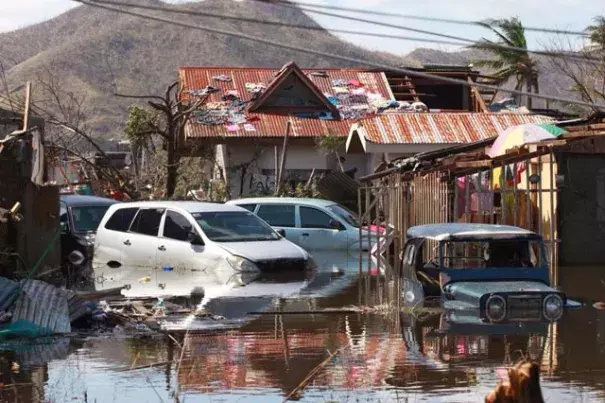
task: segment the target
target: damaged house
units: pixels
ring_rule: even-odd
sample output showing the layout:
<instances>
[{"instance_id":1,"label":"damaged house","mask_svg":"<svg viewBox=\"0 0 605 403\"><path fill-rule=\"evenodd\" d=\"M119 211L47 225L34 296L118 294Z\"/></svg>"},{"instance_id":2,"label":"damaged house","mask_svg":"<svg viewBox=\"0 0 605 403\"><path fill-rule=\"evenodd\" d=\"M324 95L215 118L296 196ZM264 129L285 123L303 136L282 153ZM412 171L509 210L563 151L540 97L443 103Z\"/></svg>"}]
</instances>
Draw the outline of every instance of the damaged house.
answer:
<instances>
[{"instance_id":1,"label":"damaged house","mask_svg":"<svg viewBox=\"0 0 605 403\"><path fill-rule=\"evenodd\" d=\"M60 263L60 245L58 241L59 225L58 215L59 207L59 192L57 187L47 185L43 142L44 132L44 120L38 117L20 113L10 105L0 103L0 263L1 275L11 276L15 269L26 270L33 266L41 257L45 256L44 261L40 262L43 266L58 267Z\"/></svg>"}]
</instances>

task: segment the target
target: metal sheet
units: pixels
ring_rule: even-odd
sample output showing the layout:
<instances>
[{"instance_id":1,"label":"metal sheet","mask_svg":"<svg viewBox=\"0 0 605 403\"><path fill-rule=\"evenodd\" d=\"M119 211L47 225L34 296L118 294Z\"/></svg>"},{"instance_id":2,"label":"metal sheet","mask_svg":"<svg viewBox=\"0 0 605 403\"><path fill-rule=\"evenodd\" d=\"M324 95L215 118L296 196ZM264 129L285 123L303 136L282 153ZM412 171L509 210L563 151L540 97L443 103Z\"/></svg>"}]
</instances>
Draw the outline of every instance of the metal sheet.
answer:
<instances>
[{"instance_id":1,"label":"metal sheet","mask_svg":"<svg viewBox=\"0 0 605 403\"><path fill-rule=\"evenodd\" d=\"M553 118L537 115L508 113L388 113L364 119L359 122L363 128L364 135L367 141L379 144L461 144L483 140L495 136L500 132L512 126L530 123L553 123Z\"/></svg>"},{"instance_id":2,"label":"metal sheet","mask_svg":"<svg viewBox=\"0 0 605 403\"><path fill-rule=\"evenodd\" d=\"M251 123L256 131L245 131L241 124L238 131L227 131L225 125L208 125L195 123L191 121L186 125L185 134L186 138L233 137L239 138L272 137L283 137L286 125L289 118L293 124L291 137L314 137L329 134L346 137L353 120L326 120L306 118L301 118L283 113L274 113L247 113L251 117L256 117L260 119ZM182 67L179 72L181 88L181 98L188 99L187 91L203 89L207 86L212 86L220 88L219 92L210 94L208 102L219 102L226 91L237 90L243 102L251 100L252 93L246 90L246 83L261 83L267 87L280 70L263 68L211 67ZM364 84L364 89L368 92L376 93L388 101L393 98L386 77L383 72L351 69L303 69L304 73L322 93L333 93L332 80L357 80ZM222 75L232 78L230 82L215 81L212 77ZM314 72L326 72L326 77L313 75Z\"/></svg>"},{"instance_id":3,"label":"metal sheet","mask_svg":"<svg viewBox=\"0 0 605 403\"><path fill-rule=\"evenodd\" d=\"M19 294L17 293L18 283L3 277L0 277L0 310L5 311L13 304Z\"/></svg>"},{"instance_id":4,"label":"metal sheet","mask_svg":"<svg viewBox=\"0 0 605 403\"><path fill-rule=\"evenodd\" d=\"M71 329L67 299L65 292L49 284L36 280L22 280L22 291L16 301L12 311L12 322L23 320L30 322L38 326L47 332L54 333L70 333Z\"/></svg>"}]
</instances>

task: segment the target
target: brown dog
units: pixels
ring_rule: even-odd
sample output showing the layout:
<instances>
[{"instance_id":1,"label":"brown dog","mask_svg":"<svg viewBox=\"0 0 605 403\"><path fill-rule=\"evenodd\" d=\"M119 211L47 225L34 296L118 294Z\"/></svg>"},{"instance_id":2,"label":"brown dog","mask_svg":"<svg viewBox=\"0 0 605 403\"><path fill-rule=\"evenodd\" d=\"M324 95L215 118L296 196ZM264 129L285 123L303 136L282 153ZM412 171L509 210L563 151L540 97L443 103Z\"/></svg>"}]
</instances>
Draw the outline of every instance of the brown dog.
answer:
<instances>
[{"instance_id":1,"label":"brown dog","mask_svg":"<svg viewBox=\"0 0 605 403\"><path fill-rule=\"evenodd\" d=\"M508 370L509 381L499 385L485 397L485 403L544 403L541 391L540 382L540 370L539 365L533 362L523 361L518 363L513 367Z\"/></svg>"}]
</instances>

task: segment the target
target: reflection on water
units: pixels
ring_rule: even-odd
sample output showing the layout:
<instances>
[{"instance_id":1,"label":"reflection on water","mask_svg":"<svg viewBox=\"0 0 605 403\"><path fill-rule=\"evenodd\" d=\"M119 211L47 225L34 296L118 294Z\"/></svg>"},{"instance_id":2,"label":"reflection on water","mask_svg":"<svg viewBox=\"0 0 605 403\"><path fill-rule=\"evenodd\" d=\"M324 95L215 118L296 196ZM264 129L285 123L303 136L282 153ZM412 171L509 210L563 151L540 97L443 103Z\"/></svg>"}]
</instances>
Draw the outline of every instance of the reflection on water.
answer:
<instances>
[{"instance_id":1,"label":"reflection on water","mask_svg":"<svg viewBox=\"0 0 605 403\"><path fill-rule=\"evenodd\" d=\"M24 383L18 401L84 401L85 393L89 402L144 402L173 401L177 388L182 402L280 402L299 387L311 372L318 369L312 379L292 397L303 401L374 402L436 401L481 402L490 389L494 387L503 368L521 357L529 357L540 362L543 373L542 385L546 401L584 402L605 400L605 312L586 307L579 310L567 312L559 323L552 325L519 327L516 331L498 332L478 332L454 326L438 314L421 319L401 314L395 318L360 314L262 315L240 323L239 327L216 328L210 331L176 335L176 342L167 338L131 339L116 336L76 341L72 339L65 354L53 357L48 365L23 365L19 374L10 375L10 362L17 361L26 362L22 350L7 347L0 360L3 383ZM347 307L357 302L358 290L354 271L348 271L344 275L317 280L315 291L281 301L281 310L293 310ZM599 284L601 270L575 269L574 276L562 276L564 289L572 295L592 299L605 295L605 287ZM174 363L181 355L176 343L184 345L183 359L180 366ZM14 396L2 395L3 401L15 401ZM573 283L579 278L585 283L579 286ZM326 362L334 351L336 356Z\"/></svg>"}]
</instances>

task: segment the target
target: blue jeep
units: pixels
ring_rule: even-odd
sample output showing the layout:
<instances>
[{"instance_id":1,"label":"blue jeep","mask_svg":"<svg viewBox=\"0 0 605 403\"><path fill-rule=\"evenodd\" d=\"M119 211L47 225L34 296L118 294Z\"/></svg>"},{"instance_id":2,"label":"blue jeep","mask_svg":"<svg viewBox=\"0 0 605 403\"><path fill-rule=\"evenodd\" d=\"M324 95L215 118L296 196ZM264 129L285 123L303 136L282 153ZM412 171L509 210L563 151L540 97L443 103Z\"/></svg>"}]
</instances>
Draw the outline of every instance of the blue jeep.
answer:
<instances>
[{"instance_id":1,"label":"blue jeep","mask_svg":"<svg viewBox=\"0 0 605 403\"><path fill-rule=\"evenodd\" d=\"M442 306L446 311L457 311L459 316L470 317L481 323L506 323L556 321L562 316L567 300L565 294L550 286L549 266L544 241L540 235L518 227L500 225L451 223L422 225L408 229L407 240L402 257L403 297L406 304L418 304L427 296L440 296Z\"/></svg>"}]
</instances>

